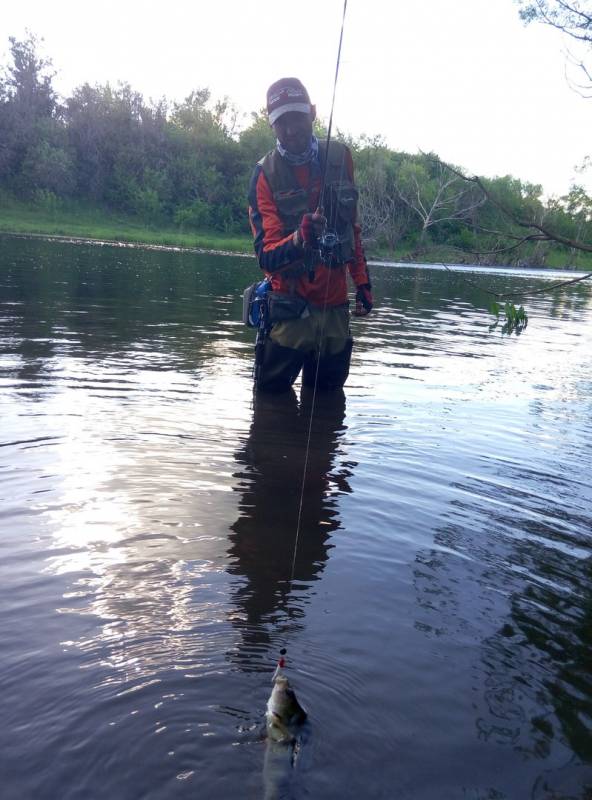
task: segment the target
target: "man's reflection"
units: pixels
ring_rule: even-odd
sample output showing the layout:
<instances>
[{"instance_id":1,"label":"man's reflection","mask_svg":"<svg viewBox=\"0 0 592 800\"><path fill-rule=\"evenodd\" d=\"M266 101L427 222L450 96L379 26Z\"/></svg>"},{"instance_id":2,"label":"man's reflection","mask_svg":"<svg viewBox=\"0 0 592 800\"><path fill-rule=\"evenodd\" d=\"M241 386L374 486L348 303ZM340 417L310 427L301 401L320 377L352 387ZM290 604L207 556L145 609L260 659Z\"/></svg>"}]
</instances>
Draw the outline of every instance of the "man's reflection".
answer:
<instances>
[{"instance_id":1,"label":"man's reflection","mask_svg":"<svg viewBox=\"0 0 592 800\"><path fill-rule=\"evenodd\" d=\"M258 395L255 400L253 419L248 439L236 456L243 469L237 473L237 490L243 493L239 504L240 516L231 528L229 557L231 573L245 577L236 584L234 599L237 610L233 618L241 631L246 660L250 660L254 650L265 651L271 642L265 625L291 625L302 615L312 581L317 580L328 557L330 534L339 527L337 496L340 492L351 492L347 479L350 475L349 465L336 465L336 455L344 433L345 397L342 390L316 395L311 423L312 393L303 389L300 404L293 391L283 395ZM310 428L308 459L306 456ZM303 482L306 459L306 476Z\"/></svg>"}]
</instances>

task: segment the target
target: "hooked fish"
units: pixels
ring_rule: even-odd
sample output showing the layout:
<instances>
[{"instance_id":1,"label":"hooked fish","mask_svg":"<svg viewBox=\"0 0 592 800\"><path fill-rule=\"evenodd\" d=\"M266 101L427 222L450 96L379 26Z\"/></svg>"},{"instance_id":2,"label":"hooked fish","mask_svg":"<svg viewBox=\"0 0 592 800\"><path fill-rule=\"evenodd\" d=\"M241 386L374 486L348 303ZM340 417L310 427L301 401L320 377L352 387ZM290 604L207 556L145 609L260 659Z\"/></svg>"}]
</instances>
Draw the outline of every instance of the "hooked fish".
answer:
<instances>
[{"instance_id":1,"label":"hooked fish","mask_svg":"<svg viewBox=\"0 0 592 800\"><path fill-rule=\"evenodd\" d=\"M283 671L285 663L282 650L282 656L279 661L272 679L273 688L267 704L266 715L267 731L269 739L276 742L291 744L296 742L295 732L306 720L307 714L300 704L293 689Z\"/></svg>"},{"instance_id":2,"label":"hooked fish","mask_svg":"<svg viewBox=\"0 0 592 800\"><path fill-rule=\"evenodd\" d=\"M283 670L285 663L284 657L285 649L282 649L280 658L272 680L273 688L267 704L266 715L267 743L263 770L264 792L264 800L281 800L292 796L293 781L296 777L296 763L300 758L300 752L303 741L304 732L300 730L308 715L300 704Z\"/></svg>"}]
</instances>

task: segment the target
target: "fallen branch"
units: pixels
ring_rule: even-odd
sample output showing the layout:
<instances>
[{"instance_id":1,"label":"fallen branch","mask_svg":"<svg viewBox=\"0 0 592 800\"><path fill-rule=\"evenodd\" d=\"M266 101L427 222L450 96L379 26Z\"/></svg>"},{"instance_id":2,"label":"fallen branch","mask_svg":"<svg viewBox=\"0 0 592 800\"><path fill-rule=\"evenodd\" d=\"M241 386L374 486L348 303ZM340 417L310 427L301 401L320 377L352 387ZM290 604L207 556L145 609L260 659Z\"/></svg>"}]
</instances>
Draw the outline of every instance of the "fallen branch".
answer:
<instances>
[{"instance_id":1,"label":"fallen branch","mask_svg":"<svg viewBox=\"0 0 592 800\"><path fill-rule=\"evenodd\" d=\"M465 181L476 185L481 191L492 205L497 208L507 217L520 227L538 231L542 235L538 241L553 241L571 248L587 252L592 252L592 245L581 241L568 238L555 233L545 226L535 222L522 219L508 209L498 200L492 194L477 175L470 177L465 175L460 171L441 161L434 159L442 164L454 174Z\"/></svg>"}]
</instances>

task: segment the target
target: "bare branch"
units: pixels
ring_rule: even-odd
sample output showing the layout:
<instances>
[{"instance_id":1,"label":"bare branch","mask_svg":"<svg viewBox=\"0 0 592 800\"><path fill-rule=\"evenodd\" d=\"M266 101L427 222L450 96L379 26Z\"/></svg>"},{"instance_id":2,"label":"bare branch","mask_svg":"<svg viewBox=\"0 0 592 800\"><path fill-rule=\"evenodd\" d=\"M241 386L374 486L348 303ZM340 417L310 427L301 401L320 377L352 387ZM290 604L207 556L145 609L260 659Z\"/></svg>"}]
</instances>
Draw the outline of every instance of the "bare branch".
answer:
<instances>
[{"instance_id":1,"label":"bare branch","mask_svg":"<svg viewBox=\"0 0 592 800\"><path fill-rule=\"evenodd\" d=\"M592 72L583 61L579 60L573 56L571 52L567 51L566 56L567 60L574 68L583 72L585 79L584 83L577 83L568 75L566 66L565 73L565 78L570 88L581 97L584 99L592 99Z\"/></svg>"},{"instance_id":2,"label":"bare branch","mask_svg":"<svg viewBox=\"0 0 592 800\"><path fill-rule=\"evenodd\" d=\"M592 14L582 10L577 5L560 0L554 0L558 8L550 10L548 0L535 0L527 5L522 4L520 15L525 22L539 21L562 32L576 40L588 43L592 42Z\"/></svg>"},{"instance_id":3,"label":"bare branch","mask_svg":"<svg viewBox=\"0 0 592 800\"><path fill-rule=\"evenodd\" d=\"M532 229L540 232L544 236L539 241L553 241L571 248L587 252L592 252L592 244L588 244L582 241L570 239L552 231L544 225L531 220L526 220L519 217L507 208L488 190L479 177L475 176L469 177L449 165L445 164L446 168L467 182L477 185L492 205L499 209L505 216L519 226L528 229Z\"/></svg>"}]
</instances>

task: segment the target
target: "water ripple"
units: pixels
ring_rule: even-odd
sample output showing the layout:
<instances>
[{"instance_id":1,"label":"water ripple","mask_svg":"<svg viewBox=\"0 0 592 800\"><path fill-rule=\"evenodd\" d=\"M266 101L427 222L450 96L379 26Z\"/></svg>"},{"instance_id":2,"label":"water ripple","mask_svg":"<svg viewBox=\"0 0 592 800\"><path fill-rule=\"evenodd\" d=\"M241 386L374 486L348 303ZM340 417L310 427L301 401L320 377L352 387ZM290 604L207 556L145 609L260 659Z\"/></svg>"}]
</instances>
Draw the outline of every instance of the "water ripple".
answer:
<instances>
[{"instance_id":1,"label":"water ripple","mask_svg":"<svg viewBox=\"0 0 592 800\"><path fill-rule=\"evenodd\" d=\"M253 262L184 254L21 241L4 272L0 339L2 522L0 545L4 787L8 797L93 797L183 797L262 797L270 757L261 736L270 681L281 648L288 647L288 674L310 717L302 741L295 797L514 797L579 796L590 775L592 718L590 669L591 502L590 291L583 286L529 301L530 326L519 338L493 332L481 297L457 275L420 268L373 268L377 307L370 320L352 320L355 347L345 400L317 398L301 509L299 505L311 406L305 396L253 401L251 386L252 333L240 326L240 286L252 280ZM494 290L537 287L544 276L480 275Z\"/></svg>"}]
</instances>

